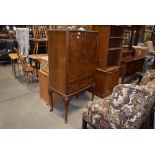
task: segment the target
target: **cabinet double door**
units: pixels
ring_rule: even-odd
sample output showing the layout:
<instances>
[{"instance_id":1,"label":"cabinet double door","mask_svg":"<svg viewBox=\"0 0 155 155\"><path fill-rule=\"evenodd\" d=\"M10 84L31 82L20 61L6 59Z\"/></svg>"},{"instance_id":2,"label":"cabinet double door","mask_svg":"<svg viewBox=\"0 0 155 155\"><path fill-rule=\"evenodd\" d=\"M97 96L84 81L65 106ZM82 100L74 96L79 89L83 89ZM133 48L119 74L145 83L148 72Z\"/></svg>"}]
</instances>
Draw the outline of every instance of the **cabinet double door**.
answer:
<instances>
[{"instance_id":1,"label":"cabinet double door","mask_svg":"<svg viewBox=\"0 0 155 155\"><path fill-rule=\"evenodd\" d=\"M84 31L80 32L78 31L76 32L72 31L74 32L70 32L68 36L68 57L67 62L68 60L67 71L67 83L70 84L84 80L89 78L93 78L95 73L96 51L97 53L97 33L88 32Z\"/></svg>"}]
</instances>

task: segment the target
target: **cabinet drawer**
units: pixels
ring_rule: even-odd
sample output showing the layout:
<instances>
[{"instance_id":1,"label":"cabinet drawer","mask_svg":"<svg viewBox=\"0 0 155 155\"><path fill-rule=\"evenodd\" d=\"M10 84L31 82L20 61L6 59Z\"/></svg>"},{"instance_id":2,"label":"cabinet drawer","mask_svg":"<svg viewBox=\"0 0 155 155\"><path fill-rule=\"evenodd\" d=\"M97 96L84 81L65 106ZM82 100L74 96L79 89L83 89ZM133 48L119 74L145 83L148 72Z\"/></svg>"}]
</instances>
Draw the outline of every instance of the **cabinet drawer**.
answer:
<instances>
[{"instance_id":1,"label":"cabinet drawer","mask_svg":"<svg viewBox=\"0 0 155 155\"><path fill-rule=\"evenodd\" d=\"M88 79L81 81L77 83L71 84L73 85L68 85L67 88L67 94L73 93L77 91L90 85L94 83L94 81L91 77L90 79Z\"/></svg>"}]
</instances>

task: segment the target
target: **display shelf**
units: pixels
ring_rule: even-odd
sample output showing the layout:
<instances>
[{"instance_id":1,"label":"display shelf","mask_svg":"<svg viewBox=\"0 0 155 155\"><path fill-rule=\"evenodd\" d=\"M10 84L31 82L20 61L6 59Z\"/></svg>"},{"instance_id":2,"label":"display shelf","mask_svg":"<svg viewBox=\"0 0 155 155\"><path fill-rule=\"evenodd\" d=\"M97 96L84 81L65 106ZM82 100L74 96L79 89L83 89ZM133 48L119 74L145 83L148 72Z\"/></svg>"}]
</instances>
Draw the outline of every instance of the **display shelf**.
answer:
<instances>
[{"instance_id":1,"label":"display shelf","mask_svg":"<svg viewBox=\"0 0 155 155\"><path fill-rule=\"evenodd\" d=\"M104 97L112 93L112 91L115 85L117 85L119 81L119 72L121 59L122 51L123 39L124 27L122 26L118 26L112 25L114 26L92 26L93 30L95 30L99 32L99 49L97 59L96 78L96 95L101 96L99 97Z\"/></svg>"},{"instance_id":2,"label":"display shelf","mask_svg":"<svg viewBox=\"0 0 155 155\"><path fill-rule=\"evenodd\" d=\"M108 37L111 39L123 39L125 37Z\"/></svg>"},{"instance_id":3,"label":"display shelf","mask_svg":"<svg viewBox=\"0 0 155 155\"><path fill-rule=\"evenodd\" d=\"M121 50L123 48L119 47L114 47L112 48L108 48L108 51L112 51Z\"/></svg>"}]
</instances>

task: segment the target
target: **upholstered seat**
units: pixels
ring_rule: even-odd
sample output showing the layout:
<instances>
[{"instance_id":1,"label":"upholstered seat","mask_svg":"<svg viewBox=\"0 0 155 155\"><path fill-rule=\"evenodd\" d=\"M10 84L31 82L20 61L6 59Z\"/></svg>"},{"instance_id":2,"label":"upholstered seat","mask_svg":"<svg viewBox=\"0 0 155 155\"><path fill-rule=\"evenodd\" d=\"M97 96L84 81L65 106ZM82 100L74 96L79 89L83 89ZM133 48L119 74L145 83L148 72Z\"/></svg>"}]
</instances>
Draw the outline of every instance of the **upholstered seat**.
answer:
<instances>
[{"instance_id":1,"label":"upholstered seat","mask_svg":"<svg viewBox=\"0 0 155 155\"><path fill-rule=\"evenodd\" d=\"M83 120L83 128L86 128L87 123L94 127L95 128L109 128L107 129L114 128L124 129L129 128L131 129L136 128L141 128L142 125L150 114L151 113L154 102L154 92L155 90L151 89L149 89L149 87L134 85L128 84L120 84L122 85L117 85L114 89L112 95L107 97L102 100L97 101L95 102L91 102L87 103L83 111L83 116L82 114Z\"/></svg>"}]
</instances>

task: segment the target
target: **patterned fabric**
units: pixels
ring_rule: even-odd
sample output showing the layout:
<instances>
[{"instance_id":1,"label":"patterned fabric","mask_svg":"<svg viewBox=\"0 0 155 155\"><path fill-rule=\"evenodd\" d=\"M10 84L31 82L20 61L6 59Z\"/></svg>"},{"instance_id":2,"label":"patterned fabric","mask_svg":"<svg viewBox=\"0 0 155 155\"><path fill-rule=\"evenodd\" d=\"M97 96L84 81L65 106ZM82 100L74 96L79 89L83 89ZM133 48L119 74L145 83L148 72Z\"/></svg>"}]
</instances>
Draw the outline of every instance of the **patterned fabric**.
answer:
<instances>
[{"instance_id":1,"label":"patterned fabric","mask_svg":"<svg viewBox=\"0 0 155 155\"><path fill-rule=\"evenodd\" d=\"M147 72L146 72L143 77L140 83L140 86L145 85L152 80L155 79L155 70L151 70Z\"/></svg>"},{"instance_id":2,"label":"patterned fabric","mask_svg":"<svg viewBox=\"0 0 155 155\"><path fill-rule=\"evenodd\" d=\"M91 122L92 125L96 125L93 127L101 128L103 126L106 128L107 125L107 129L109 127L107 123L109 122L103 121L105 120L100 118L104 118L108 112L110 104L111 99L111 95L109 95L109 96L103 99L98 100L93 102L91 101L87 103L83 111L83 117L87 122Z\"/></svg>"},{"instance_id":3,"label":"patterned fabric","mask_svg":"<svg viewBox=\"0 0 155 155\"><path fill-rule=\"evenodd\" d=\"M131 85L129 84L120 84L122 85L117 85L114 89L112 95L102 100L94 102L89 102L84 109L83 113L83 117L85 120L96 128L140 128L143 122L150 111L153 104L152 99L152 91L150 94L150 90L148 87Z\"/></svg>"}]
</instances>

